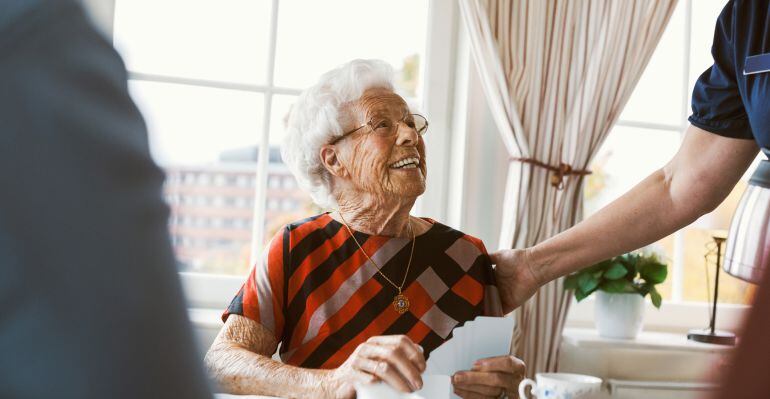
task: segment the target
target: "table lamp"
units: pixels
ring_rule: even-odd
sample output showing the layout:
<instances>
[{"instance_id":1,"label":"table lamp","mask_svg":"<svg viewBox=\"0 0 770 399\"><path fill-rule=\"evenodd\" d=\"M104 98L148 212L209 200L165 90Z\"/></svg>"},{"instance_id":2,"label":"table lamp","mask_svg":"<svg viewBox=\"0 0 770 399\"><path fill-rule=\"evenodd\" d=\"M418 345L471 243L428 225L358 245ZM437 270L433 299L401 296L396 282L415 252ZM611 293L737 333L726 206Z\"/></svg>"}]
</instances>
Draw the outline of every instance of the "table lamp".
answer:
<instances>
[{"instance_id":1,"label":"table lamp","mask_svg":"<svg viewBox=\"0 0 770 399\"><path fill-rule=\"evenodd\" d=\"M716 263L714 271L714 287L712 308L710 314L709 327L705 329L693 329L688 332L688 339L693 341L707 343L725 345L734 345L736 337L733 333L726 331L720 331L715 328L716 321L720 274L720 269L726 236L725 232L731 225L731 221L739 204L739 200L746 187L746 183L741 180L722 203L713 211L700 218L691 226L712 231L711 235L716 247Z\"/></svg>"}]
</instances>

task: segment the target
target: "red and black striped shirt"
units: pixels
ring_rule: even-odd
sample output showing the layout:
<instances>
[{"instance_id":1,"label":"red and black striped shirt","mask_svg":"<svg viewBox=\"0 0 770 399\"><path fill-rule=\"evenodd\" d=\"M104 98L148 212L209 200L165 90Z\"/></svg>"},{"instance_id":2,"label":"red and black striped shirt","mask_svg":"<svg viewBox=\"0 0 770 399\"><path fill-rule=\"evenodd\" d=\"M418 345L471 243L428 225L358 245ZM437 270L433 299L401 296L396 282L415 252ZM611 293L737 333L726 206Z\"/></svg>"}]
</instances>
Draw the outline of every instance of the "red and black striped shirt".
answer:
<instances>
[{"instance_id":1,"label":"red and black striped shirt","mask_svg":"<svg viewBox=\"0 0 770 399\"><path fill-rule=\"evenodd\" d=\"M231 314L242 315L259 323L272 332L281 344L280 355L285 363L307 368L335 368L342 364L358 345L376 335L406 334L429 353L450 337L452 329L480 315L501 316L501 308L491 264L483 243L478 239L429 219L432 225L427 232L416 237L413 260L403 290L410 302L409 310L401 315L391 303L398 291L380 275L356 244L345 227L325 213L290 224L278 232L223 315L223 321ZM411 239L372 235L353 231L366 253L382 268L381 272L398 283L403 277L409 257Z\"/></svg>"}]
</instances>

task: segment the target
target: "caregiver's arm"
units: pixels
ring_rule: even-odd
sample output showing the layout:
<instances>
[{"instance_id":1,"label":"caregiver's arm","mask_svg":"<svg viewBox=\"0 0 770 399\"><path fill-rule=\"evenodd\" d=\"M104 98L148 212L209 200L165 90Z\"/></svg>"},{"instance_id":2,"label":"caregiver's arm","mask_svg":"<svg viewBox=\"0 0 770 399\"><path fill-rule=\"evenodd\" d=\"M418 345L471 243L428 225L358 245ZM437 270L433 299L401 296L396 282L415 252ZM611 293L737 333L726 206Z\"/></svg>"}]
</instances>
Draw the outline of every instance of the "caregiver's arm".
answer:
<instances>
[{"instance_id":1,"label":"caregiver's arm","mask_svg":"<svg viewBox=\"0 0 770 399\"><path fill-rule=\"evenodd\" d=\"M353 383L368 383L381 380L402 391L413 391L422 387L421 373L425 368L425 360L418 346L404 336L376 336L359 345L342 366L331 370L310 369L291 366L271 358L277 347L277 343L271 332L257 322L239 315L230 315L208 352L205 361L209 371L223 391L238 394L260 394L291 398L303 397L324 398L355 398Z\"/></svg>"},{"instance_id":2,"label":"caregiver's arm","mask_svg":"<svg viewBox=\"0 0 770 399\"><path fill-rule=\"evenodd\" d=\"M725 199L756 156L759 149L753 140L727 138L690 126L678 152L668 164L653 173L621 197L579 224L533 247L523 250L505 250L492 254L492 261L497 264L496 270L505 312L510 312L532 296L538 287L554 279L608 258L642 247L658 240L685 226L714 209Z\"/></svg>"}]
</instances>

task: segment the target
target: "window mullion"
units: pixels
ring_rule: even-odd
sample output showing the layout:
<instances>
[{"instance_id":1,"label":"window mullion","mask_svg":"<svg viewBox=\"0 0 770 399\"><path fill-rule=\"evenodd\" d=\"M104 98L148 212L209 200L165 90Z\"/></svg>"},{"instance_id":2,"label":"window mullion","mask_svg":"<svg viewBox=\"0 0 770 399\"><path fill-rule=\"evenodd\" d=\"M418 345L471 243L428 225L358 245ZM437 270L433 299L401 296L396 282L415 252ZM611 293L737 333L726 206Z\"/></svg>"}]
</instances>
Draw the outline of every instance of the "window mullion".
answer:
<instances>
[{"instance_id":1,"label":"window mullion","mask_svg":"<svg viewBox=\"0 0 770 399\"><path fill-rule=\"evenodd\" d=\"M685 51L682 70L683 82L681 89L682 110L681 120L684 128L679 131L683 140L687 125L688 109L689 75L691 51L692 0L685 0L684 49ZM684 290L685 252L686 245L685 238L685 232L681 229L674 233L674 254L672 276L672 302L682 302Z\"/></svg>"},{"instance_id":2,"label":"window mullion","mask_svg":"<svg viewBox=\"0 0 770 399\"><path fill-rule=\"evenodd\" d=\"M263 124L260 138L256 185L255 190L254 213L252 229L251 259L250 264L254 264L258 258L264 241L265 229L266 200L267 180L269 161L269 140L272 104L272 90L274 83L275 59L277 39L278 9L279 0L272 0L269 46L267 73L266 79L267 89L264 100Z\"/></svg>"},{"instance_id":3,"label":"window mullion","mask_svg":"<svg viewBox=\"0 0 770 399\"><path fill-rule=\"evenodd\" d=\"M692 0L685 0L685 20L684 45L685 53L682 72L683 76L682 93L682 114L681 119L683 124L687 127L687 120L689 113L688 109L689 89L690 60L692 52L691 46L692 26Z\"/></svg>"},{"instance_id":4,"label":"window mullion","mask_svg":"<svg viewBox=\"0 0 770 399\"><path fill-rule=\"evenodd\" d=\"M219 81L194 78L181 77L164 75L140 72L128 71L128 76L129 80L146 81L200 87L242 91L260 93L264 93L269 91L276 92L280 94L291 94L298 95L302 90L282 87L274 87L270 85L261 85Z\"/></svg>"}]
</instances>

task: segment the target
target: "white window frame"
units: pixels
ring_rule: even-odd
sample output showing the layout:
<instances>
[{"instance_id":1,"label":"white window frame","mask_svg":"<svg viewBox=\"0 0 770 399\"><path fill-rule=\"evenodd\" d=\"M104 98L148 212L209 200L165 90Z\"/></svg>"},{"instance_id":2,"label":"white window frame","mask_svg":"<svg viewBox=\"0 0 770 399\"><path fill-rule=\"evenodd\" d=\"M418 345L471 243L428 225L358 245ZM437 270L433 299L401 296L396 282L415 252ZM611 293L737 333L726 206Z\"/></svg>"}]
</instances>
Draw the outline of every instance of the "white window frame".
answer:
<instances>
[{"instance_id":1,"label":"white window frame","mask_svg":"<svg viewBox=\"0 0 770 399\"><path fill-rule=\"evenodd\" d=\"M423 110L430 119L432 135L426 141L426 151L430 154L429 183L426 191L415 206L414 213L431 217L442 221L448 212L446 203L449 172L449 153L452 140L451 117L452 113L455 48L452 44L457 35L459 22L458 9L456 3L439 0L429 0L425 60L421 64ZM128 71L130 80L158 82L255 92L264 95L263 121L258 144L259 150L254 207L251 262L256 259L261 248L265 232L263 224L267 205L266 201L270 120L273 95L299 95L302 90L276 86L274 80L277 27L280 0L272 0L269 35L266 82L261 85L245 84L169 76ZM190 308L223 309L243 282L245 276L234 276L187 272L179 272L180 278ZM112 39L113 34L116 0L82 0L94 22L108 38Z\"/></svg>"},{"instance_id":2,"label":"white window frame","mask_svg":"<svg viewBox=\"0 0 770 399\"><path fill-rule=\"evenodd\" d=\"M671 270L672 288L672 298L666 302L666 307L673 310L663 309L665 325L675 326L692 319L694 315L700 321L705 320L701 309L710 306L707 302L683 301L685 273L685 227L673 233L674 245L674 251ZM690 87L690 65L692 53L691 47L693 8L693 0L681 0L684 8L684 27L683 44L684 54L681 73L682 77L682 84L679 94L682 100L681 112L679 125L638 122L619 119L616 125L662 131L674 134L679 133L681 142L689 125L688 118L690 114L690 99L692 87ZM733 329L737 328L742 315L751 306L745 305L719 304L717 312L717 322L722 324L722 328ZM648 299L648 305L652 310L646 313L656 314L660 312L653 308ZM710 267L708 273L712 272Z\"/></svg>"}]
</instances>

